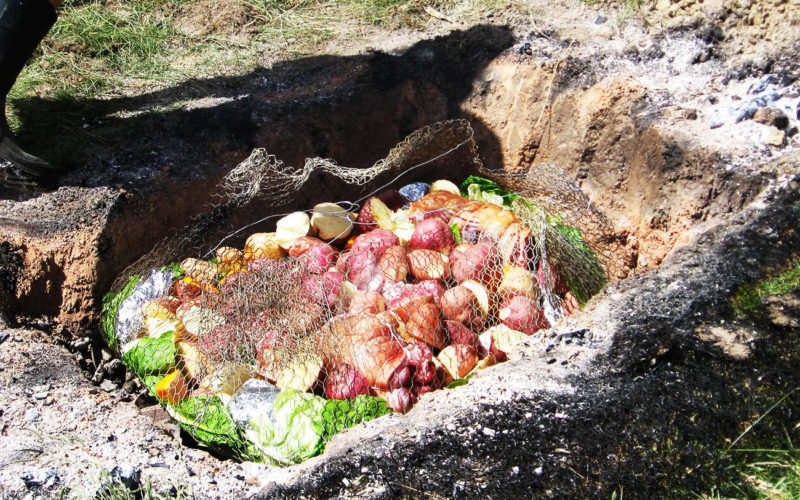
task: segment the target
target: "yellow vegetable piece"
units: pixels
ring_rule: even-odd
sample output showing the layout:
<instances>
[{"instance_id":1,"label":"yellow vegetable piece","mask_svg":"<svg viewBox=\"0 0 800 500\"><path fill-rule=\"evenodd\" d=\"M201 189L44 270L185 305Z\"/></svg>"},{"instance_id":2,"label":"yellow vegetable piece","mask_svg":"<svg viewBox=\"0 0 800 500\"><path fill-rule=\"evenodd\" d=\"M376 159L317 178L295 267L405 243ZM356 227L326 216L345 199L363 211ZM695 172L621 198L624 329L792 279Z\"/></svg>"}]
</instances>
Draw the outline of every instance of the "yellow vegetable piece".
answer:
<instances>
[{"instance_id":1,"label":"yellow vegetable piece","mask_svg":"<svg viewBox=\"0 0 800 500\"><path fill-rule=\"evenodd\" d=\"M156 386L156 394L158 398L173 405L178 403L187 397L190 391L190 386L185 374L179 370L175 370L164 377Z\"/></svg>"},{"instance_id":2,"label":"yellow vegetable piece","mask_svg":"<svg viewBox=\"0 0 800 500\"><path fill-rule=\"evenodd\" d=\"M294 357L282 371L277 381L276 386L282 389L288 387L303 392L308 391L318 379L323 366L323 362L320 356L313 354Z\"/></svg>"},{"instance_id":3,"label":"yellow vegetable piece","mask_svg":"<svg viewBox=\"0 0 800 500\"><path fill-rule=\"evenodd\" d=\"M229 247L220 247L216 250L215 254L219 264L219 271L222 273L227 275L242 269L244 262L244 256L243 252L235 248Z\"/></svg>"}]
</instances>

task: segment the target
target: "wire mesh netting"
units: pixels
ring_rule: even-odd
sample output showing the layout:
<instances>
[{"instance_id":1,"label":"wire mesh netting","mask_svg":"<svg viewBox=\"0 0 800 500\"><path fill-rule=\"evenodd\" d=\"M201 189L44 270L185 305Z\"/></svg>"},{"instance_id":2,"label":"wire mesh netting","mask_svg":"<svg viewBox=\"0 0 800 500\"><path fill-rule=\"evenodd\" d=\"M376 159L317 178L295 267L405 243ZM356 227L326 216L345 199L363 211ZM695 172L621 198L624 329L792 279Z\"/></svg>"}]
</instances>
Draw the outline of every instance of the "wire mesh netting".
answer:
<instances>
[{"instance_id":1,"label":"wire mesh netting","mask_svg":"<svg viewBox=\"0 0 800 500\"><path fill-rule=\"evenodd\" d=\"M406 412L427 392L464 383L474 371L504 361L516 343L553 325L558 319L579 309L623 265L616 256L614 229L559 167L539 164L524 175L487 171L480 162L468 122L457 120L436 124L413 133L370 169L352 169L321 159L308 160L303 168L293 169L259 149L226 176L211 207L127 269L104 300L103 325L109 341L132 371L201 444L247 459L288 465L319 453L329 437L345 428L392 412Z\"/></svg>"}]
</instances>

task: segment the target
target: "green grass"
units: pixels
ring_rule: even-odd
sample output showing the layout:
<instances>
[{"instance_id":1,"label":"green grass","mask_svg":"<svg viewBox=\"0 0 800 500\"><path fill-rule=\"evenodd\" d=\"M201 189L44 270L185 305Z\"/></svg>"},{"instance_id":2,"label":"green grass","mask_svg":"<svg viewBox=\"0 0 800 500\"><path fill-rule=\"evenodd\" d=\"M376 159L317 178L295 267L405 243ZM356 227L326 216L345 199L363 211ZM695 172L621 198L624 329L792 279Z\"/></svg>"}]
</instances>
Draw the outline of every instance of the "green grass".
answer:
<instances>
[{"instance_id":1,"label":"green grass","mask_svg":"<svg viewBox=\"0 0 800 500\"><path fill-rule=\"evenodd\" d=\"M718 485L714 487L710 493L699 497L705 500L718 500L735 498L752 500L781 499L791 500L800 499L800 448L796 447L787 436L785 447L773 449L743 449L733 450L728 453L735 455L735 470L738 475L738 480L729 484ZM721 493L723 489L725 494Z\"/></svg>"},{"instance_id":2,"label":"green grass","mask_svg":"<svg viewBox=\"0 0 800 500\"><path fill-rule=\"evenodd\" d=\"M794 259L784 269L773 276L761 281L740 286L734 292L730 300L732 307L739 318L761 318L761 301L765 296L781 294L794 291L800 288L800 259Z\"/></svg>"},{"instance_id":3,"label":"green grass","mask_svg":"<svg viewBox=\"0 0 800 500\"><path fill-rule=\"evenodd\" d=\"M420 6L434 2L419 0L227 0L220 3L204 5L200 1L178 0L87 0L78 2L64 2L58 20L38 50L33 63L28 65L10 94L10 102L36 95L66 95L77 98L134 93L139 89L162 88L187 79L220 74L242 74L263 63L265 57L284 58L318 54L322 45L334 39L345 43L364 37L364 29L373 26L395 27L414 24L413 17L428 19ZM194 14L203 13L214 15L227 8L236 11L243 26L237 26L224 19L208 33L193 35L181 26ZM206 22L195 20L194 24L203 28Z\"/></svg>"}]
</instances>

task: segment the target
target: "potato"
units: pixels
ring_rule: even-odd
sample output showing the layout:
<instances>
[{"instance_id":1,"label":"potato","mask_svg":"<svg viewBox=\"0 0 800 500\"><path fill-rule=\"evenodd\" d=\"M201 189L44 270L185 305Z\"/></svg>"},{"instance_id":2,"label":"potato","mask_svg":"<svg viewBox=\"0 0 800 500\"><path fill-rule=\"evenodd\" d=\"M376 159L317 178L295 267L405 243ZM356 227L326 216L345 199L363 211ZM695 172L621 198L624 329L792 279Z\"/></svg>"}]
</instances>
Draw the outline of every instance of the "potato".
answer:
<instances>
[{"instance_id":1,"label":"potato","mask_svg":"<svg viewBox=\"0 0 800 500\"><path fill-rule=\"evenodd\" d=\"M246 240L243 253L243 257L246 262L250 262L254 260L262 258L273 259L279 259L286 256L286 252L278 243L276 233L254 233Z\"/></svg>"},{"instance_id":2,"label":"potato","mask_svg":"<svg viewBox=\"0 0 800 500\"><path fill-rule=\"evenodd\" d=\"M347 292L343 289L345 280L344 276L337 272L333 271L329 271L322 275L312 276L307 277L301 285L304 292L307 293L312 301L317 304L321 304L330 309L338 308L341 301L345 300L349 303L350 297L345 298L341 297Z\"/></svg>"},{"instance_id":3,"label":"potato","mask_svg":"<svg viewBox=\"0 0 800 500\"><path fill-rule=\"evenodd\" d=\"M144 319L145 328L146 332L149 337L157 338L165 333L170 331L174 332L173 338L183 338L186 334L184 326L180 319L159 299L154 299L143 303L140 309Z\"/></svg>"},{"instance_id":4,"label":"potato","mask_svg":"<svg viewBox=\"0 0 800 500\"><path fill-rule=\"evenodd\" d=\"M468 243L459 245L452 251L450 259L452 276L457 282L461 283L467 280L474 280L488 286L495 285L499 280L501 269L499 257L495 248L488 243L482 242L475 244Z\"/></svg>"},{"instance_id":5,"label":"potato","mask_svg":"<svg viewBox=\"0 0 800 500\"><path fill-rule=\"evenodd\" d=\"M343 272L349 281L353 283L359 290L370 290L375 291L380 290L383 285L384 277L378 265L378 258L367 248L361 248L352 250L339 258L336 268L339 272Z\"/></svg>"},{"instance_id":6,"label":"potato","mask_svg":"<svg viewBox=\"0 0 800 500\"><path fill-rule=\"evenodd\" d=\"M362 252L367 252L373 255L376 259L380 257L386 249L390 247L400 245L400 240L391 230L385 229L376 229L365 234L358 236L354 241L351 252L355 254Z\"/></svg>"},{"instance_id":7,"label":"potato","mask_svg":"<svg viewBox=\"0 0 800 500\"><path fill-rule=\"evenodd\" d=\"M459 322L471 329L475 330L479 330L483 327L488 315L484 314L480 307L478 300L474 293L469 288L462 286L456 286L446 291L441 300L441 309L443 314L446 319Z\"/></svg>"},{"instance_id":8,"label":"potato","mask_svg":"<svg viewBox=\"0 0 800 500\"><path fill-rule=\"evenodd\" d=\"M389 308L393 309L400 306L407 301L424 297L431 297L433 303L439 305L440 300L446 289L442 282L438 280L427 280L414 284L410 284L402 282L396 283L389 282L385 283L382 289L382 294Z\"/></svg>"},{"instance_id":9,"label":"potato","mask_svg":"<svg viewBox=\"0 0 800 500\"><path fill-rule=\"evenodd\" d=\"M459 188L451 181L443 179L433 182L430 188L430 192L439 191L444 191L459 195L461 194Z\"/></svg>"},{"instance_id":10,"label":"potato","mask_svg":"<svg viewBox=\"0 0 800 500\"><path fill-rule=\"evenodd\" d=\"M513 266L524 268L528 268L534 261L534 240L530 230L527 226L521 223L512 223L503 232L498 241L498 248L502 261L504 267Z\"/></svg>"},{"instance_id":11,"label":"potato","mask_svg":"<svg viewBox=\"0 0 800 500\"><path fill-rule=\"evenodd\" d=\"M304 236L296 239L289 249L289 257L298 257L298 262L309 271L313 273L323 273L336 262L337 256L337 252L333 247L319 239L308 236Z\"/></svg>"},{"instance_id":12,"label":"potato","mask_svg":"<svg viewBox=\"0 0 800 500\"><path fill-rule=\"evenodd\" d=\"M332 203L322 203L314 206L311 218L311 228L312 234L325 241L329 242L338 243L346 241L353 230L354 225L352 216L347 210L336 204Z\"/></svg>"},{"instance_id":13,"label":"potato","mask_svg":"<svg viewBox=\"0 0 800 500\"><path fill-rule=\"evenodd\" d=\"M403 246L397 245L386 249L380 257L378 265L385 278L389 281L394 282L404 282L409 272L409 266L406 249Z\"/></svg>"},{"instance_id":14,"label":"potato","mask_svg":"<svg viewBox=\"0 0 800 500\"><path fill-rule=\"evenodd\" d=\"M497 349L507 354L511 353L512 351L518 344L526 339L527 335L522 332L508 328L504 328L498 325L493 332L493 342Z\"/></svg>"},{"instance_id":15,"label":"potato","mask_svg":"<svg viewBox=\"0 0 800 500\"><path fill-rule=\"evenodd\" d=\"M461 285L471 290L475 295L478 301L479 306L483 314L488 318L490 307L490 296L487 288L476 281L472 280L466 280L461 283Z\"/></svg>"},{"instance_id":16,"label":"potato","mask_svg":"<svg viewBox=\"0 0 800 500\"><path fill-rule=\"evenodd\" d=\"M205 307L193 306L183 313L181 320L187 333L192 338L198 338L199 336L208 334L216 327L225 323L225 317L213 310Z\"/></svg>"},{"instance_id":17,"label":"potato","mask_svg":"<svg viewBox=\"0 0 800 500\"><path fill-rule=\"evenodd\" d=\"M220 273L227 275L231 273L240 271L243 267L244 263L244 256L242 251L232 247L220 247L216 249L215 253L219 266Z\"/></svg>"},{"instance_id":18,"label":"potato","mask_svg":"<svg viewBox=\"0 0 800 500\"><path fill-rule=\"evenodd\" d=\"M208 370L208 374L203 380L201 387L215 393L225 394L232 397L240 387L248 380L253 377L253 371L250 367L242 363L230 363L222 366L214 367Z\"/></svg>"},{"instance_id":19,"label":"potato","mask_svg":"<svg viewBox=\"0 0 800 500\"><path fill-rule=\"evenodd\" d=\"M451 229L446 223L439 219L426 219L417 224L409 241L408 245L410 250L422 249L433 250L445 254L449 254L455 245L454 237Z\"/></svg>"},{"instance_id":20,"label":"potato","mask_svg":"<svg viewBox=\"0 0 800 500\"><path fill-rule=\"evenodd\" d=\"M217 281L220 270L219 265L214 263L193 258L187 258L180 264L180 268L194 281L201 286L210 287L214 285Z\"/></svg>"},{"instance_id":21,"label":"potato","mask_svg":"<svg viewBox=\"0 0 800 500\"><path fill-rule=\"evenodd\" d=\"M453 379L460 379L469 374L479 361L479 357L476 349L467 345L459 344L445 347L439 354L437 358Z\"/></svg>"},{"instance_id":22,"label":"potato","mask_svg":"<svg viewBox=\"0 0 800 500\"><path fill-rule=\"evenodd\" d=\"M275 238L278 244L282 249L287 250L291 247L298 238L308 235L311 229L310 219L307 213L301 211L297 211L289 214L278 220L276 224Z\"/></svg>"},{"instance_id":23,"label":"potato","mask_svg":"<svg viewBox=\"0 0 800 500\"><path fill-rule=\"evenodd\" d=\"M494 359L498 362L502 362L507 360L507 356L505 352L500 350L497 346L494 339L494 334L498 328L509 328L504 325L497 325L488 329L479 335L479 340L482 347L482 351L487 353L486 357L490 357Z\"/></svg>"},{"instance_id":24,"label":"potato","mask_svg":"<svg viewBox=\"0 0 800 500\"><path fill-rule=\"evenodd\" d=\"M330 371L327 376L324 383L326 396L329 399L337 399L341 400L348 399L354 399L356 396L369 394L369 384L365 377L353 367L347 364L336 364Z\"/></svg>"},{"instance_id":25,"label":"potato","mask_svg":"<svg viewBox=\"0 0 800 500\"><path fill-rule=\"evenodd\" d=\"M533 299L538 299L540 292L538 282L533 274L525 268L516 266L512 266L505 271L503 278L498 288L498 294L508 297L519 295Z\"/></svg>"},{"instance_id":26,"label":"potato","mask_svg":"<svg viewBox=\"0 0 800 500\"><path fill-rule=\"evenodd\" d=\"M515 296L504 301L498 313L498 317L502 323L512 329L520 331L528 335L530 335L543 328L547 328L550 326L544 315L543 311L539 309L535 301L525 296Z\"/></svg>"},{"instance_id":27,"label":"potato","mask_svg":"<svg viewBox=\"0 0 800 500\"><path fill-rule=\"evenodd\" d=\"M480 342L478 335L459 322L450 320L445 320L444 323L449 336L449 343L455 345L462 344L474 347L480 355L485 353Z\"/></svg>"},{"instance_id":28,"label":"potato","mask_svg":"<svg viewBox=\"0 0 800 500\"><path fill-rule=\"evenodd\" d=\"M353 296L347 313L355 315L360 314L376 314L386 310L386 305L382 296L376 292L372 291L359 291Z\"/></svg>"},{"instance_id":29,"label":"potato","mask_svg":"<svg viewBox=\"0 0 800 500\"><path fill-rule=\"evenodd\" d=\"M447 256L434 250L419 249L408 252L408 259L411 273L417 280L440 280L449 278L450 271L449 260Z\"/></svg>"},{"instance_id":30,"label":"potato","mask_svg":"<svg viewBox=\"0 0 800 500\"><path fill-rule=\"evenodd\" d=\"M431 296L435 304L439 305L441 298L446 290L444 284L438 280L424 280L412 285L412 296L420 297Z\"/></svg>"},{"instance_id":31,"label":"potato","mask_svg":"<svg viewBox=\"0 0 800 500\"><path fill-rule=\"evenodd\" d=\"M501 362L507 360L507 354L511 352L516 344L525 339L527 335L520 331L512 329L504 325L497 325L488 329L480 335L480 341L483 348L497 361Z\"/></svg>"},{"instance_id":32,"label":"potato","mask_svg":"<svg viewBox=\"0 0 800 500\"><path fill-rule=\"evenodd\" d=\"M424 342L435 348L440 349L444 347L445 343L445 335L441 319L441 311L437 305L430 303L423 303L409 310L408 319L405 323L407 335L416 340Z\"/></svg>"}]
</instances>

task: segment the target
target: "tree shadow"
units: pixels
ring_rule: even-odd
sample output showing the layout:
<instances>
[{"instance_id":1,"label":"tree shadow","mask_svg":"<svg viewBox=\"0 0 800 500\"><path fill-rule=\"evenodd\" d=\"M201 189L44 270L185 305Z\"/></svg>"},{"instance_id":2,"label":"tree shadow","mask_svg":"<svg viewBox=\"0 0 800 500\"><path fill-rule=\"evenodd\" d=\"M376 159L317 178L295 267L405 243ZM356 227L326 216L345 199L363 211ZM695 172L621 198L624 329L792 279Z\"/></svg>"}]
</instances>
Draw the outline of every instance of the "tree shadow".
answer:
<instances>
[{"instance_id":1,"label":"tree shadow","mask_svg":"<svg viewBox=\"0 0 800 500\"><path fill-rule=\"evenodd\" d=\"M60 185L89 187L108 186L143 192L155 183L214 177L239 163L256 147L263 147L289 165L301 165L306 157L329 157L349 167L369 167L412 131L439 120L468 117L484 143L497 142L482 123L463 114L459 104L472 92L472 82L489 62L514 43L510 28L503 26L483 25L418 42L398 56L379 52L354 56L323 55L286 61L239 76L190 79L176 86L136 96L105 99L90 99L29 97L14 102L21 125L17 135L24 148L70 170L61 180ZM487 164L501 166L499 147L487 147L493 157L483 159Z\"/></svg>"}]
</instances>

